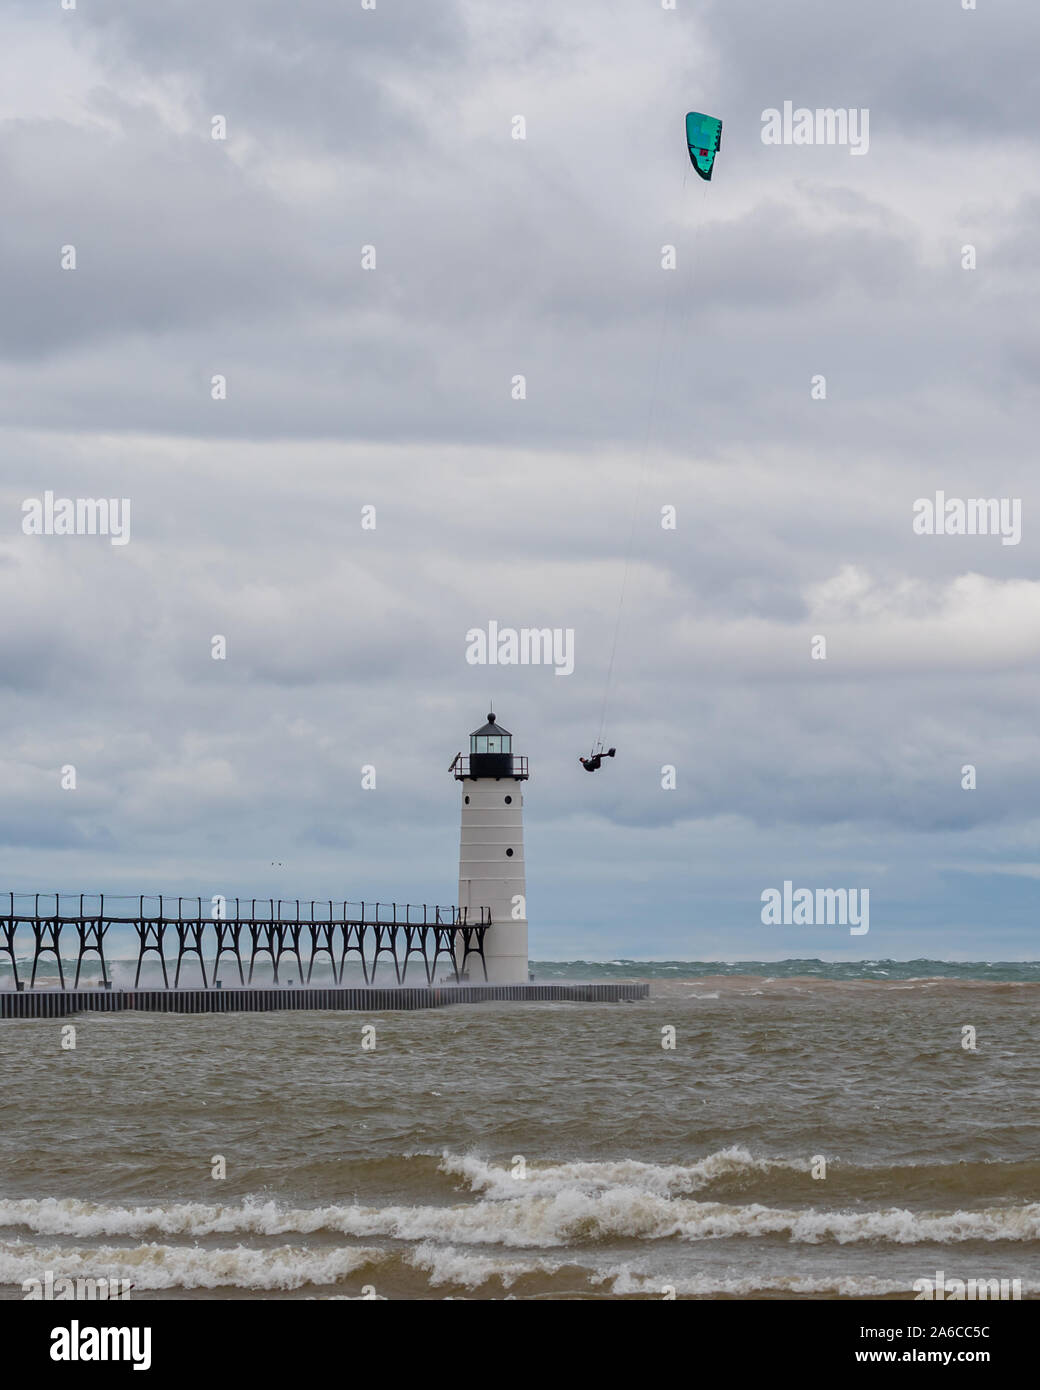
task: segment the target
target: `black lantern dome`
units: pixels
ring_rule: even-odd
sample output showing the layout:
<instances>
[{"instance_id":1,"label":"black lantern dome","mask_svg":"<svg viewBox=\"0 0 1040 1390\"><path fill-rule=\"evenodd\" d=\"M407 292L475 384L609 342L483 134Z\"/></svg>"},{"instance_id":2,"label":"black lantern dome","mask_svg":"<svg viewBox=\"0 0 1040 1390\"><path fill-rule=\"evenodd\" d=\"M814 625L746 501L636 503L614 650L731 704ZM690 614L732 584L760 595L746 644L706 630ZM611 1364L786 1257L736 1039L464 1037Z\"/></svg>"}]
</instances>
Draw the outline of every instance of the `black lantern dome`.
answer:
<instances>
[{"instance_id":1,"label":"black lantern dome","mask_svg":"<svg viewBox=\"0 0 1040 1390\"><path fill-rule=\"evenodd\" d=\"M497 722L495 714L490 712L484 725L471 733L468 756L459 755L451 766L457 779L496 778L507 777L524 781L527 777L527 758L513 755L511 733Z\"/></svg>"},{"instance_id":2,"label":"black lantern dome","mask_svg":"<svg viewBox=\"0 0 1040 1390\"><path fill-rule=\"evenodd\" d=\"M509 731L497 724L495 714L491 711L487 717L487 723L470 735L469 771L472 777L486 776L491 777L513 776L512 736Z\"/></svg>"}]
</instances>

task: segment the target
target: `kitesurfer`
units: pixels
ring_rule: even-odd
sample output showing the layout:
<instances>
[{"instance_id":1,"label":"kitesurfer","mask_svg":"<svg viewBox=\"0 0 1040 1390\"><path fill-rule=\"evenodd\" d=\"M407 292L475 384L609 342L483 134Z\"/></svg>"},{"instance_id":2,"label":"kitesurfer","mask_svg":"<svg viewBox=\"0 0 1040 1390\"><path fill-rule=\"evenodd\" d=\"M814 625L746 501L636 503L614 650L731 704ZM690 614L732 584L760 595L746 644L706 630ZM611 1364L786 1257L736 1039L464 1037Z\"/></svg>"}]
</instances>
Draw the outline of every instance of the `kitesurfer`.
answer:
<instances>
[{"instance_id":1,"label":"kitesurfer","mask_svg":"<svg viewBox=\"0 0 1040 1390\"><path fill-rule=\"evenodd\" d=\"M587 772L594 772L600 769L603 757L613 758L616 754L616 748L611 748L605 752L601 751L592 755L587 759L579 756L579 760Z\"/></svg>"}]
</instances>

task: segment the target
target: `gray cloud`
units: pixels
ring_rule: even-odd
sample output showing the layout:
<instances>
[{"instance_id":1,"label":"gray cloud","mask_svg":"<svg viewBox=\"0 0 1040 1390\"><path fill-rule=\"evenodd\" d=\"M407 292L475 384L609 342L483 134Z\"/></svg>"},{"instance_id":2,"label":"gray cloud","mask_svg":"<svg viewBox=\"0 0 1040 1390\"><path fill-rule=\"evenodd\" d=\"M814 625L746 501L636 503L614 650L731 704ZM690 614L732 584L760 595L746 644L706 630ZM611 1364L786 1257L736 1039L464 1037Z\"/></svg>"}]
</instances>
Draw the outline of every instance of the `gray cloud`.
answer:
<instances>
[{"instance_id":1,"label":"gray cloud","mask_svg":"<svg viewBox=\"0 0 1040 1390\"><path fill-rule=\"evenodd\" d=\"M757 921L760 889L792 876L873 887L871 950L896 955L1034 953L1021 871L1034 861L1040 589L1035 578L1035 335L1030 325L1039 188L1024 110L1032 7L973 14L941 8L711 5L697 17L598 5L536 16L462 5L229 4L95 5L57 21L17 5L17 39L61 59L64 87L0 129L0 166L13 212L0 228L6 310L0 332L3 462L0 478L0 707L4 718L0 850L9 887L453 900L457 794L446 765L492 702L533 762L527 800L534 954L798 954ZM760 110L787 100L872 107L872 153L763 147ZM43 492L133 499L132 543L21 535L21 502ZM575 629L576 673L466 665L464 633L489 622ZM1022 498L1023 542L913 535L912 501L935 492ZM714 183L683 182L682 111L695 105L723 113L727 129ZM631 528L633 548L606 728L621 756L598 778L576 767L597 731ZM75 242L80 268L61 273L57 248ZM229 118L227 145L208 139L214 112ZM960 791L962 764L978 765L978 791ZM228 375L228 401L210 399L212 374ZM979 269L959 268L963 243L978 245ZM377 531L360 531L362 505L378 507ZM816 633L829 638L826 663L808 657ZM360 768L377 766L378 791L361 791ZM514 114L527 115L528 140L509 139ZM378 270L360 269L364 243L377 245ZM678 270L659 269L666 243L678 246ZM659 527L663 505L678 507L678 530ZM514 374L528 377L527 401L509 397ZM808 395L816 372L827 375L827 401ZM62 792L58 769L72 763L79 785ZM210 659L216 633L228 637L228 661ZM677 766L677 790L661 791L663 765Z\"/></svg>"}]
</instances>

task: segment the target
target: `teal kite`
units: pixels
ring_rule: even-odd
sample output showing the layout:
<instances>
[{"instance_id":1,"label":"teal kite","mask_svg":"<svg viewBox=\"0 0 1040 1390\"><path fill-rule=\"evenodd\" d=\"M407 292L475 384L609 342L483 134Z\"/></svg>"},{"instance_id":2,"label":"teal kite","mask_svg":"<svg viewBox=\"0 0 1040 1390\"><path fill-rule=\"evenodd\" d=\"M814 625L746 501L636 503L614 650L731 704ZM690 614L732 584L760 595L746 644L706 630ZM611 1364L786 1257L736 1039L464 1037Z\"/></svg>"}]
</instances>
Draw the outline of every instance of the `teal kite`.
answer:
<instances>
[{"instance_id":1,"label":"teal kite","mask_svg":"<svg viewBox=\"0 0 1040 1390\"><path fill-rule=\"evenodd\" d=\"M715 156L720 149L722 120L695 112L689 112L686 117L686 134L688 149L691 161L696 171L701 178L707 181L711 180Z\"/></svg>"}]
</instances>

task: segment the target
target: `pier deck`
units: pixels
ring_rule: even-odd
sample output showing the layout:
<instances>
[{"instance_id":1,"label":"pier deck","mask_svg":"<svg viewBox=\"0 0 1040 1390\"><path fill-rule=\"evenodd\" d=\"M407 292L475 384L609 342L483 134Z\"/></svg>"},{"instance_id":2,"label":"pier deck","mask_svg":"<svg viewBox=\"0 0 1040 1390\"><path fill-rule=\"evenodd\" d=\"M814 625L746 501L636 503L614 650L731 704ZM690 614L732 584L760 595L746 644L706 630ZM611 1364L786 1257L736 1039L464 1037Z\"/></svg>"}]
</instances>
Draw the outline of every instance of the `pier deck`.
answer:
<instances>
[{"instance_id":1,"label":"pier deck","mask_svg":"<svg viewBox=\"0 0 1040 1390\"><path fill-rule=\"evenodd\" d=\"M562 1001L579 1003L598 1002L625 1002L649 998L649 985L645 983L601 982L596 983L522 984L512 985L468 984L419 987L402 986L328 987L264 987L189 989L39 989L31 991L0 990L0 1019L44 1019L93 1012L229 1013L292 1010L325 1010L364 1012L439 1008L457 1004L508 1001L513 1002Z\"/></svg>"}]
</instances>

